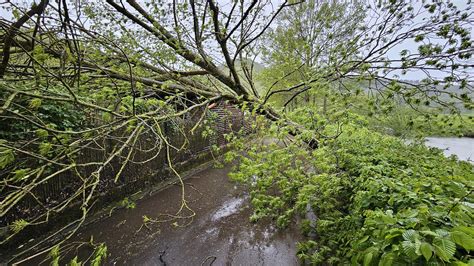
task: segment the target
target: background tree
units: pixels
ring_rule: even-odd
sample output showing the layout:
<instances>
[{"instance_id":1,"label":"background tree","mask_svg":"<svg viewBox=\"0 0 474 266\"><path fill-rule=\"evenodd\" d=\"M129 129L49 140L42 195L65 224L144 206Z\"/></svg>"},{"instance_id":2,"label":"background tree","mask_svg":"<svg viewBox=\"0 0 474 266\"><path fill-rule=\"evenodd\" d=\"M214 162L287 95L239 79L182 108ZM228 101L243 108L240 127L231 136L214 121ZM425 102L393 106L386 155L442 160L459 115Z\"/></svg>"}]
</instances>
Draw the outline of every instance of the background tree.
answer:
<instances>
[{"instance_id":1,"label":"background tree","mask_svg":"<svg viewBox=\"0 0 474 266\"><path fill-rule=\"evenodd\" d=\"M266 83L267 94L273 90L281 89L302 81L310 81L319 73L326 73L326 68L330 69L334 67L336 55L344 44L354 37L358 27L363 25L366 12L365 6L360 2L318 1L307 1L297 6L284 10L277 20L276 27L268 33L267 40L262 47L265 63L270 66L261 73L261 77ZM289 97L282 96L287 102L281 102L285 107L292 101L288 101ZM304 101L309 104L309 93L305 93ZM316 93L321 96L327 92L321 92L321 86Z\"/></svg>"}]
</instances>

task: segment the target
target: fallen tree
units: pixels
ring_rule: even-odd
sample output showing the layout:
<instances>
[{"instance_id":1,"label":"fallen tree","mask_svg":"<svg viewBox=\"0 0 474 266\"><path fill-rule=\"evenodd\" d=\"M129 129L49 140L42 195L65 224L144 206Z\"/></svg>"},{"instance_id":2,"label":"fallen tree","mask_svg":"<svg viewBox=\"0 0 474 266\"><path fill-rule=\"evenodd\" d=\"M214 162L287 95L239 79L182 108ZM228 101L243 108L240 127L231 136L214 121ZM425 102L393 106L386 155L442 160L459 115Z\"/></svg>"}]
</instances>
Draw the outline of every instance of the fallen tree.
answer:
<instances>
[{"instance_id":1,"label":"fallen tree","mask_svg":"<svg viewBox=\"0 0 474 266\"><path fill-rule=\"evenodd\" d=\"M286 118L284 112L271 103L277 95L287 95L286 106L300 95L319 88L321 84L339 84L341 93L357 93L346 86L348 81L359 81L383 98L401 97L414 108L434 102L455 113L460 103L471 110L472 77L470 60L473 49L469 28L473 23L472 12L467 5L463 10L449 2L426 4L387 1L349 5L339 4L338 10L358 15L354 23L341 23L337 15L328 21L322 16L308 18L323 37L301 38L294 47L309 46L311 52L300 58L290 53L270 62L274 66L284 65L284 70L269 75L266 88L257 83L255 65L261 58L262 47L278 42L267 37L270 31L284 40L291 40L294 36L292 31L278 31L278 27L291 27L288 21L280 20L281 15L304 11L305 1L237 1L221 3L215 1L157 2L118 1L108 0L104 2L86 1L78 2L63 0L53 3L44 0L27 7L8 2L1 5L13 14L10 20L2 19L0 25L2 40L2 58L0 67L1 109L0 173L2 177L1 216L10 211L25 197L34 196L34 189L59 173L81 167L76 160L82 150L96 143L98 139L118 131L129 132L99 161L87 163L96 169L86 176L76 170L77 176L84 184L70 199L48 208L32 220L2 225L13 232L4 243L25 227L47 222L51 212L60 212L74 200L80 200L83 214L68 230L67 239L82 224L89 210L104 168L116 157L125 158L123 166L129 162L137 138L145 132L152 133L165 152L180 148L170 145L160 130L160 123L181 117L198 108L204 108L218 101L227 101L282 125L290 126L292 135L306 135L306 143L315 148L324 135ZM414 70L426 77L419 83L400 80L400 75ZM324 1L312 7L315 12L332 12ZM408 42L418 49L403 49L396 55L391 54ZM453 84L460 84L457 91L444 90ZM41 249L36 255L52 250L49 246ZM281 48L275 48L272 53L284 52ZM198 127L204 120L199 120L193 128ZM187 204L183 197L183 210Z\"/></svg>"}]
</instances>

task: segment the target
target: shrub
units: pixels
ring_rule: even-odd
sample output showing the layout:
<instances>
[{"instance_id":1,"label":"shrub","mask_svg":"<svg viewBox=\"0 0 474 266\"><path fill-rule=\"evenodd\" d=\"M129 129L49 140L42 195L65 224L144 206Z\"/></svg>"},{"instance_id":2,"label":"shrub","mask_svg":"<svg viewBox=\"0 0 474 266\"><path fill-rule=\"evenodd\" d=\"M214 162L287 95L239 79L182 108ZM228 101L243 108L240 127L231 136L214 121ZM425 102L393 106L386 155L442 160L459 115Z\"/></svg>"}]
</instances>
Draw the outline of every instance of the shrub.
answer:
<instances>
[{"instance_id":1,"label":"shrub","mask_svg":"<svg viewBox=\"0 0 474 266\"><path fill-rule=\"evenodd\" d=\"M299 244L299 257L307 262L315 264L399 265L414 264L440 264L451 263L457 265L474 262L471 252L474 248L473 199L474 172L472 164L458 161L455 157L445 158L440 150L426 147L418 143L408 144L397 138L377 133L360 125L346 125L342 134L337 138L321 142L318 150L310 151L295 142L284 145L273 143L263 146L258 143L242 145L245 149L245 156L240 156L240 162L231 176L235 180L246 183L250 188L254 214L251 218L257 220L263 217L272 217L281 228L287 226L296 213L303 216L312 211L318 219L303 223L305 233L315 233L316 237ZM271 134L285 130L271 128L265 132ZM237 152L228 158L239 157ZM325 130L332 131L330 125Z\"/></svg>"}]
</instances>

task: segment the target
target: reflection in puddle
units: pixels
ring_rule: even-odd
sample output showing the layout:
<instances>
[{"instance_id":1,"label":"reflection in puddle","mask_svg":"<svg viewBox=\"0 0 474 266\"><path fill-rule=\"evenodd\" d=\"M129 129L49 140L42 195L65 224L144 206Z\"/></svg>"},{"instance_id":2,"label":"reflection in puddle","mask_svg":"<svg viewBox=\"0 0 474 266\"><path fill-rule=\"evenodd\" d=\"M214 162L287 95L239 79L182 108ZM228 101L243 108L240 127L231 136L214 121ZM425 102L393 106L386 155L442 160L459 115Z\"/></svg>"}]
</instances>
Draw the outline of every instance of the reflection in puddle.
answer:
<instances>
[{"instance_id":1,"label":"reflection in puddle","mask_svg":"<svg viewBox=\"0 0 474 266\"><path fill-rule=\"evenodd\" d=\"M271 225L267 226L270 227L264 230L263 235L264 239L267 240L275 233L275 228Z\"/></svg>"},{"instance_id":2,"label":"reflection in puddle","mask_svg":"<svg viewBox=\"0 0 474 266\"><path fill-rule=\"evenodd\" d=\"M228 216L238 212L239 209L244 202L245 198L233 198L223 203L224 204L212 215L211 219L212 221L216 221L220 219Z\"/></svg>"},{"instance_id":3,"label":"reflection in puddle","mask_svg":"<svg viewBox=\"0 0 474 266\"><path fill-rule=\"evenodd\" d=\"M219 228L214 227L209 229L208 229L204 232L206 232L202 238L204 239L202 240L206 240L210 238L214 238L218 236L220 231Z\"/></svg>"}]
</instances>

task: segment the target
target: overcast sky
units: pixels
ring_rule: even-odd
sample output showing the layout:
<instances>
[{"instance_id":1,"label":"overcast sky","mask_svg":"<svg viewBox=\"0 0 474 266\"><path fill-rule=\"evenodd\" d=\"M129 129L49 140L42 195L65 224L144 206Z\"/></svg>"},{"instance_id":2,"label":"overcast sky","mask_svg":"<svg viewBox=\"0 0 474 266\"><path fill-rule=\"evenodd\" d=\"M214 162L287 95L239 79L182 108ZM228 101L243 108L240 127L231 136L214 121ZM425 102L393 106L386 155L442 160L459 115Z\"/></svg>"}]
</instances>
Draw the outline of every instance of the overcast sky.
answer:
<instances>
[{"instance_id":1,"label":"overcast sky","mask_svg":"<svg viewBox=\"0 0 474 266\"><path fill-rule=\"evenodd\" d=\"M406 49L410 51L416 51L418 45L412 40L406 40L395 48L389 51L387 55L390 59L400 58L400 51ZM403 79L418 80L423 78L424 74L418 71L411 71L405 75L399 77ZM0 16L9 20L11 20L12 16L11 12L5 10L4 7L9 4L0 4ZM454 0L450 2L452 2L456 5L462 10L468 7L468 0ZM224 10L232 4L231 0L222 0L218 1ZM10 2L17 4L26 3L31 3L35 1L31 0L26 0L16 1L14 0ZM420 21L424 18L422 17L416 17L415 22ZM440 73L433 73L432 74L437 77L442 77ZM282 1L271 1L276 6ZM474 75L473 70L468 70L470 75ZM421 1L414 1L418 3L415 5L422 5ZM472 33L472 27L471 29L471 35ZM471 6L473 5L471 2Z\"/></svg>"}]
</instances>

